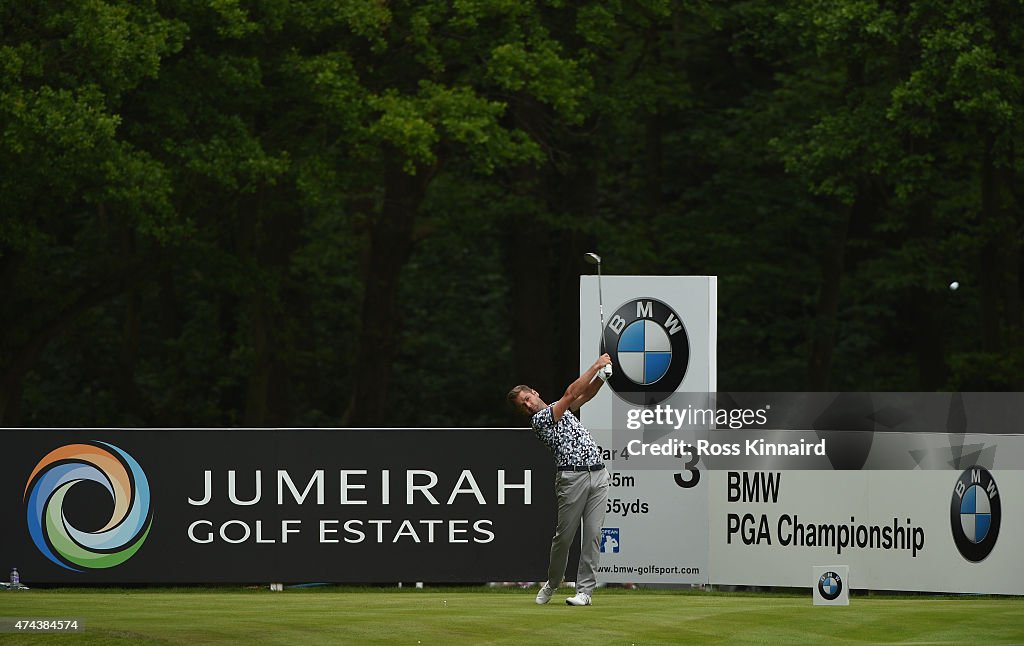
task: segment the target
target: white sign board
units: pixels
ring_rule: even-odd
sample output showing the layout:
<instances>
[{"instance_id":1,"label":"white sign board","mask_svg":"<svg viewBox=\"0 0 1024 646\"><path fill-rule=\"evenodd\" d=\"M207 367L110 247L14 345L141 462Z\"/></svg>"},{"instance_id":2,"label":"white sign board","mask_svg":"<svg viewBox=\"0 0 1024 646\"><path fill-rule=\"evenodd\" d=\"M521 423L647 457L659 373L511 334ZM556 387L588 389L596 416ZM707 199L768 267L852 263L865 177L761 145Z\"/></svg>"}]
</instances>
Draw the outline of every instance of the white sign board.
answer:
<instances>
[{"instance_id":1,"label":"white sign board","mask_svg":"<svg viewBox=\"0 0 1024 646\"><path fill-rule=\"evenodd\" d=\"M1007 594L1024 594L1024 563L1017 552L1024 539L1024 472L1017 470L992 471L973 466L964 470L820 471L714 471L707 473L710 487L710 582L737 585L805 587L809 569L823 563L843 562L856 572L858 589ZM1000 436L999 442L1024 441L1020 436Z\"/></svg>"},{"instance_id":2,"label":"white sign board","mask_svg":"<svg viewBox=\"0 0 1024 646\"><path fill-rule=\"evenodd\" d=\"M633 440L653 445L666 438L665 430L636 424L636 414L642 410L673 405L675 393L690 392L708 393L716 391L717 282L715 277L604 276L600 300L597 276L583 276L580 288L580 371L590 366L603 349L612 356L615 372L601 392L582 409L582 421L601 446L612 478L601 544L599 581L626 583L706 583L708 579L708 484L701 472L687 469L685 460L667 455L660 463L629 453L627 446ZM601 324L599 301L603 300L604 328Z\"/></svg>"},{"instance_id":3,"label":"white sign board","mask_svg":"<svg viewBox=\"0 0 1024 646\"><path fill-rule=\"evenodd\" d=\"M849 606L849 592L850 586L849 567L845 565L834 565L832 566L813 566L811 574L811 581L813 605L836 606Z\"/></svg>"}]
</instances>

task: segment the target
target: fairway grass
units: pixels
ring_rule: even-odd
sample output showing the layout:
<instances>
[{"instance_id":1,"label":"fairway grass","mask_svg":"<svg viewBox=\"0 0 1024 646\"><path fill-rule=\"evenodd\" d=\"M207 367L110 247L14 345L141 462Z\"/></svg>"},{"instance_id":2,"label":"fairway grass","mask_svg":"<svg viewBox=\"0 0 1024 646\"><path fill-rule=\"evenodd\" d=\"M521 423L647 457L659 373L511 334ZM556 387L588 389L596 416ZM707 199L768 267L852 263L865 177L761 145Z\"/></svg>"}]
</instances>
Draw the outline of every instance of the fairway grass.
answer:
<instances>
[{"instance_id":1,"label":"fairway grass","mask_svg":"<svg viewBox=\"0 0 1024 646\"><path fill-rule=\"evenodd\" d=\"M0 618L79 618L85 622L84 632L77 634L0 634L0 644L408 644L412 645L495 644L875 644L1024 644L1024 598L1010 597L856 596L849 607L812 607L810 595L604 589L596 591L593 607L567 607L562 600L572 592L564 587L547 606L534 605L535 588L529 590L468 588L415 590L336 588L268 590L222 588L214 589L81 589L37 590L0 593Z\"/></svg>"}]
</instances>

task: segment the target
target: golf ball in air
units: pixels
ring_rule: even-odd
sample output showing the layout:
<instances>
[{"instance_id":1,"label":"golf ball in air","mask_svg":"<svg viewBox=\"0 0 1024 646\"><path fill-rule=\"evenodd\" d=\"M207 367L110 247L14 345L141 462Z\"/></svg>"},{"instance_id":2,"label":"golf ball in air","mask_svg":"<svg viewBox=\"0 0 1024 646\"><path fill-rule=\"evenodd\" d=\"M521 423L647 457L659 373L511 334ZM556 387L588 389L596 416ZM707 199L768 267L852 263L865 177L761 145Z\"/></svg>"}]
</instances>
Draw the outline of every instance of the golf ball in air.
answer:
<instances>
[{"instance_id":1,"label":"golf ball in air","mask_svg":"<svg viewBox=\"0 0 1024 646\"><path fill-rule=\"evenodd\" d=\"M955 281L954 281L950 283L949 288L951 290L956 291L959 287L959 282Z\"/></svg>"}]
</instances>

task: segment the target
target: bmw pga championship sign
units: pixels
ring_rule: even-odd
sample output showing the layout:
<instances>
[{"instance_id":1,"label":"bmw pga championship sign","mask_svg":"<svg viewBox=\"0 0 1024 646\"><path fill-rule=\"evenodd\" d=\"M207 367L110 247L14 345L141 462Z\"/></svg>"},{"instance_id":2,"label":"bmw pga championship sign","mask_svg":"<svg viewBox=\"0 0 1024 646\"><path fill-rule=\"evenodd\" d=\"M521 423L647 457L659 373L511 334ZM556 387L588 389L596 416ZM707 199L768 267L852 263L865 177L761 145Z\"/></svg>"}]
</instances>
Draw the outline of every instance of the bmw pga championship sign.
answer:
<instances>
[{"instance_id":1,"label":"bmw pga championship sign","mask_svg":"<svg viewBox=\"0 0 1024 646\"><path fill-rule=\"evenodd\" d=\"M580 285L580 371L586 368L603 349L611 356L615 372L595 398L582 409L582 419L600 445L611 476L598 576L604 582L717 584L819 588L824 600L848 593L850 581L837 564L810 584L807 573L821 563L840 563L856 574L856 585L865 589L1024 594L1024 564L1014 549L1024 541L1024 437L1018 431L1024 413L1024 395L1016 393L716 393L716 283L713 277L603 277L602 295L596 276L583 276ZM610 313L599 327L602 300Z\"/></svg>"},{"instance_id":2,"label":"bmw pga championship sign","mask_svg":"<svg viewBox=\"0 0 1024 646\"><path fill-rule=\"evenodd\" d=\"M846 564L855 575L858 589L1004 594L1024 594L1024 564L1018 554L1024 534L1024 472L1018 469L995 471L971 464L966 469L810 471L710 471L711 582L732 585L806 587L809 566L828 562ZM1021 444L1021 436L977 436L977 442ZM949 440L935 435L936 442Z\"/></svg>"}]
</instances>

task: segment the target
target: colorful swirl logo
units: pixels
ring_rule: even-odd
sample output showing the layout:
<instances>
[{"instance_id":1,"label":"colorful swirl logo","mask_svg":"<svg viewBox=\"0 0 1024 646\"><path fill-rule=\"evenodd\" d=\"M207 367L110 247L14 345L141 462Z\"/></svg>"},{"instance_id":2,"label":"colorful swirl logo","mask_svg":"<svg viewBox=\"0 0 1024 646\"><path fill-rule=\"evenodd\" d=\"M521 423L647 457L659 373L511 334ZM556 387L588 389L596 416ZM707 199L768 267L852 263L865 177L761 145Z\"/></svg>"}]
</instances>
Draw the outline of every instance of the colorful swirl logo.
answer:
<instances>
[{"instance_id":1,"label":"colorful swirl logo","mask_svg":"<svg viewBox=\"0 0 1024 646\"><path fill-rule=\"evenodd\" d=\"M27 502L27 517L29 532L37 548L50 560L62 567L77 572L87 569L100 569L114 567L128 560L142 547L152 526L149 483L144 472L134 458L114 445L103 442L89 444L70 444L51 451L37 464L27 482L24 497ZM65 497L74 485L84 481L91 481L103 486L112 498L113 510L109 521L101 528L92 532L82 531L71 525L64 513Z\"/></svg>"}]
</instances>

